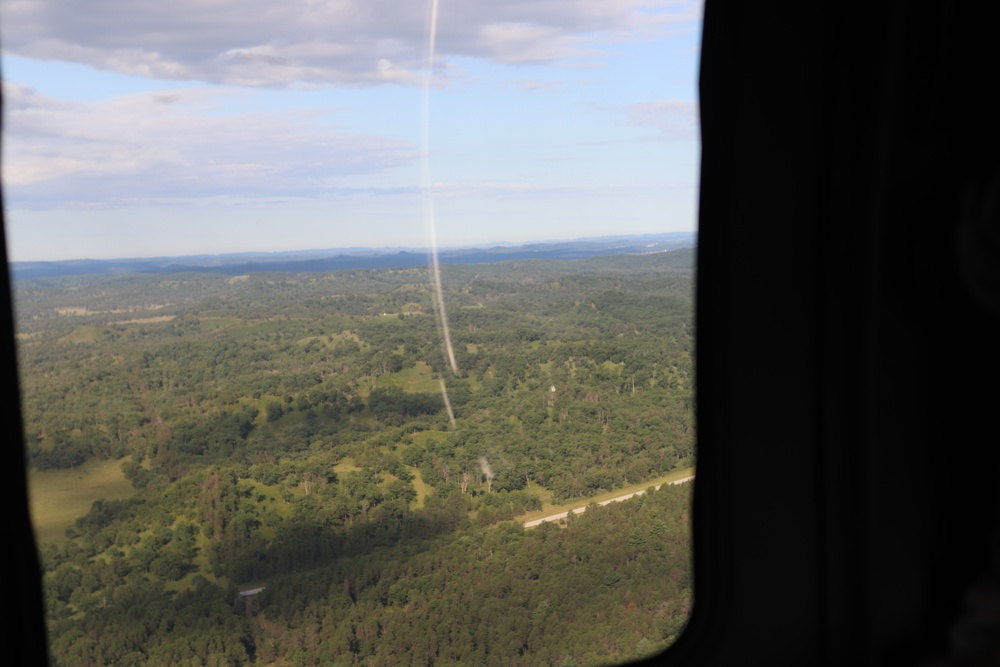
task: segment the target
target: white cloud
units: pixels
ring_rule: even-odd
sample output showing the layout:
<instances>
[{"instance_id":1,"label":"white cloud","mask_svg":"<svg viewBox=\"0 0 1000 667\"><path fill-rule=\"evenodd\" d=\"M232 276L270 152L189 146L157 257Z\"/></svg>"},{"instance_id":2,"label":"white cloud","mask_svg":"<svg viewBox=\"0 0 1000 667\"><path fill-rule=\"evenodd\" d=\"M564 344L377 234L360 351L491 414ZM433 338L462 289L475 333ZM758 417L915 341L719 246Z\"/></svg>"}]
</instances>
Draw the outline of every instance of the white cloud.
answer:
<instances>
[{"instance_id":1,"label":"white cloud","mask_svg":"<svg viewBox=\"0 0 1000 667\"><path fill-rule=\"evenodd\" d=\"M652 129L656 133L640 138L646 140L688 139L697 137L698 119L697 105L691 101L668 99L636 104L625 107L626 118L623 125Z\"/></svg>"},{"instance_id":2,"label":"white cloud","mask_svg":"<svg viewBox=\"0 0 1000 667\"><path fill-rule=\"evenodd\" d=\"M660 182L619 184L613 183L592 183L575 185L553 184L519 181L465 180L451 183L436 183L430 187L436 198L442 200L463 198L472 201L486 201L493 202L499 199L533 199L540 200L563 199L596 199L636 195L660 194L667 191L688 190L693 186L685 183Z\"/></svg>"},{"instance_id":3,"label":"white cloud","mask_svg":"<svg viewBox=\"0 0 1000 667\"><path fill-rule=\"evenodd\" d=\"M530 93L541 92L550 92L558 90L564 86L564 81L560 80L547 80L531 78L511 78L502 82L502 85L508 88Z\"/></svg>"},{"instance_id":4,"label":"white cloud","mask_svg":"<svg viewBox=\"0 0 1000 667\"><path fill-rule=\"evenodd\" d=\"M150 201L227 197L250 199L274 197L315 197L350 189L351 177L382 173L415 163L421 155L413 145L392 138L341 133L315 111L284 111L280 113L211 113L240 98L242 94L199 88L121 96L98 102L68 102L41 95L26 86L4 82L5 126L3 176L9 203L17 207L110 206Z\"/></svg>"},{"instance_id":5,"label":"white cloud","mask_svg":"<svg viewBox=\"0 0 1000 667\"><path fill-rule=\"evenodd\" d=\"M170 80L192 80L249 86L410 84L418 82L425 54L429 3L412 0L174 0L170 2L122 2L118 0L3 0L0 4L2 39L5 51L26 57L63 60L123 73ZM440 6L436 66L438 76L458 76L448 60L453 57L482 58L505 63L558 62L575 65L591 63L598 54L593 45L636 34L696 22L700 17L701 3L696 0L445 0Z\"/></svg>"}]
</instances>

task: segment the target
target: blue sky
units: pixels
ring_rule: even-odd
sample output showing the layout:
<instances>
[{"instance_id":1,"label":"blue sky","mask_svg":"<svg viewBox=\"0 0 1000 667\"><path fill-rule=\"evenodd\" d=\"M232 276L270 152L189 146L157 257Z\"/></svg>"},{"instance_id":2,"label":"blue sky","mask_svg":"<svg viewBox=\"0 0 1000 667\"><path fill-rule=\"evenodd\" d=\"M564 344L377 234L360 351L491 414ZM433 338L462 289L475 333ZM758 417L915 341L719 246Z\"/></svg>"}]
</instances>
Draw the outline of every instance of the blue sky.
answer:
<instances>
[{"instance_id":1,"label":"blue sky","mask_svg":"<svg viewBox=\"0 0 1000 667\"><path fill-rule=\"evenodd\" d=\"M426 196L433 197L438 242L445 246L695 229L698 156L696 84L701 2L662 0L440 0L434 68L427 71L428 3L399 0L176 0L172 3L51 0L0 0L4 109L3 176L9 250L12 260L130 257L363 246L427 246ZM429 85L429 126L424 140L423 85Z\"/></svg>"}]
</instances>

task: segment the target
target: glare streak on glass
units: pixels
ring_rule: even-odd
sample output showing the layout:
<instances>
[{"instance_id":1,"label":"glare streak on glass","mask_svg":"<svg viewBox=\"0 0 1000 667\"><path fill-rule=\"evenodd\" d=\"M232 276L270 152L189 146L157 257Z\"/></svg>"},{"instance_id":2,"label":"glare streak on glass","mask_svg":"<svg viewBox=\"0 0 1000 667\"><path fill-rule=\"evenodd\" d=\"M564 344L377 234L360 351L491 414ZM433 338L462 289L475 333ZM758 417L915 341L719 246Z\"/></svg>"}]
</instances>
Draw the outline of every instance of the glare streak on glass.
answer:
<instances>
[{"instance_id":1,"label":"glare streak on glass","mask_svg":"<svg viewBox=\"0 0 1000 667\"><path fill-rule=\"evenodd\" d=\"M447 391L446 384L443 377L438 379L439 381L443 400L450 424L453 429L455 428L455 419L454 414Z\"/></svg>"},{"instance_id":2,"label":"glare streak on glass","mask_svg":"<svg viewBox=\"0 0 1000 667\"><path fill-rule=\"evenodd\" d=\"M430 8L428 39L428 45L423 86L422 148L424 155L422 170L422 188L424 203L425 225L428 231L430 246L431 273L434 290L434 300L438 326L442 336L448 361L454 375L458 375L458 367L451 339L442 290L434 209L433 186L430 173L429 139L430 97L430 83L433 70L439 0L430 0ZM442 378L441 385L442 394L453 428L455 424L445 383Z\"/></svg>"}]
</instances>

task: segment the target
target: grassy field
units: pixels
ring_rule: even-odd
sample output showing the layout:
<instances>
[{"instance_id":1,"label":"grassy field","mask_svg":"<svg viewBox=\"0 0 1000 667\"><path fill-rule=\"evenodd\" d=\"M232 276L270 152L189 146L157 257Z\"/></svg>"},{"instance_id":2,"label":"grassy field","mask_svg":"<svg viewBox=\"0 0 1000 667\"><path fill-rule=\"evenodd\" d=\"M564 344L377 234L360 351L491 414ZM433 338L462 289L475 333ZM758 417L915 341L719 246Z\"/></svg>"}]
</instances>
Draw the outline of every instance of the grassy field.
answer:
<instances>
[{"instance_id":1,"label":"grassy field","mask_svg":"<svg viewBox=\"0 0 1000 667\"><path fill-rule=\"evenodd\" d=\"M426 445L430 442L439 442L447 440L449 434L445 431L433 430L429 430L425 431L421 431L409 434L415 446L416 445Z\"/></svg>"},{"instance_id":2,"label":"grassy field","mask_svg":"<svg viewBox=\"0 0 1000 667\"><path fill-rule=\"evenodd\" d=\"M333 471L338 475L343 475L349 472L361 470L362 468L356 465L353 459L349 459L345 458L339 462L333 467Z\"/></svg>"},{"instance_id":3,"label":"grassy field","mask_svg":"<svg viewBox=\"0 0 1000 667\"><path fill-rule=\"evenodd\" d=\"M161 315L159 316L152 316L141 318L136 318L118 321L117 324L134 324L157 323L171 321L176 319L176 315Z\"/></svg>"},{"instance_id":4,"label":"grassy field","mask_svg":"<svg viewBox=\"0 0 1000 667\"><path fill-rule=\"evenodd\" d=\"M87 326L81 326L60 339L59 342L68 343L93 343L101 340L107 330L107 327Z\"/></svg>"},{"instance_id":5,"label":"grassy field","mask_svg":"<svg viewBox=\"0 0 1000 667\"><path fill-rule=\"evenodd\" d=\"M417 494L417 498L414 502L413 509L418 509L424 506L424 497L431 492L431 487L423 481L420 471L416 468L408 466L406 467L414 476L412 483Z\"/></svg>"},{"instance_id":6,"label":"grassy field","mask_svg":"<svg viewBox=\"0 0 1000 667\"><path fill-rule=\"evenodd\" d=\"M433 371L429 365L423 361L419 361L412 367L386 376L378 381L382 386L395 386L407 392L418 393L440 393L440 382L433 377Z\"/></svg>"},{"instance_id":7,"label":"grassy field","mask_svg":"<svg viewBox=\"0 0 1000 667\"><path fill-rule=\"evenodd\" d=\"M135 491L121 471L122 460L93 461L73 469L36 472L29 469L29 488L31 513L37 541L41 544L56 542L65 539L65 530L73 525L76 519L86 514L96 499L120 499L132 496Z\"/></svg>"}]
</instances>

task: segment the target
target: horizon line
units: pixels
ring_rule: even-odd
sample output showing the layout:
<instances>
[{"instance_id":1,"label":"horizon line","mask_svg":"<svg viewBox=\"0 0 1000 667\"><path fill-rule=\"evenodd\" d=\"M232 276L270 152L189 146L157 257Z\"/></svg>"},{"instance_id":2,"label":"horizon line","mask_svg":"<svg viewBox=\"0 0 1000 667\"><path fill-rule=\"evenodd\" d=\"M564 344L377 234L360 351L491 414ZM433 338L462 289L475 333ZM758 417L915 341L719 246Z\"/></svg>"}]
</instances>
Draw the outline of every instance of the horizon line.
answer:
<instances>
[{"instance_id":1,"label":"horizon line","mask_svg":"<svg viewBox=\"0 0 1000 667\"><path fill-rule=\"evenodd\" d=\"M242 256L271 256L334 252L347 253L370 252L374 254L383 254L409 252L416 254L430 252L430 247L414 246L350 246L344 247L308 248L289 250L254 250L219 252L196 252L186 255L138 255L100 258L84 257L57 259L37 259L15 260L8 258L8 266L44 263L48 264L82 262L144 261L198 258L215 258L219 259ZM652 232L549 239L518 242L502 241L463 244L441 247L441 251L475 249L487 249L501 247L521 247L533 245L574 242L592 242L604 240L690 235L697 237L697 230L684 231Z\"/></svg>"}]
</instances>

